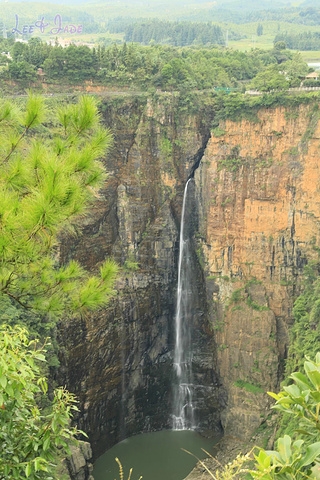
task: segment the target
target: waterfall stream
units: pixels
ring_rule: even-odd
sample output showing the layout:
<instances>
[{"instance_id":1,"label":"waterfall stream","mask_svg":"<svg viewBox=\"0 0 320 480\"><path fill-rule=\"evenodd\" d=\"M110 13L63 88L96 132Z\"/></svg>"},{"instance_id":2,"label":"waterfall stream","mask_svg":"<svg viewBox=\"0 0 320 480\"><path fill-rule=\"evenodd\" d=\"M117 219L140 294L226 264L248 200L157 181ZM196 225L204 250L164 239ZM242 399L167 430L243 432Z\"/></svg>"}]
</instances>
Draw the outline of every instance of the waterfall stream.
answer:
<instances>
[{"instance_id":1,"label":"waterfall stream","mask_svg":"<svg viewBox=\"0 0 320 480\"><path fill-rule=\"evenodd\" d=\"M187 203L188 195L188 187L191 180L190 178L186 184L184 192L181 219L178 270L178 276L177 297L175 321L175 334L174 365L176 376L176 383L173 387L173 430L189 430L195 428L193 397L192 368L192 314L191 310L192 298L192 290L191 286L192 276L190 244L190 240L187 227L188 213Z\"/></svg>"}]
</instances>

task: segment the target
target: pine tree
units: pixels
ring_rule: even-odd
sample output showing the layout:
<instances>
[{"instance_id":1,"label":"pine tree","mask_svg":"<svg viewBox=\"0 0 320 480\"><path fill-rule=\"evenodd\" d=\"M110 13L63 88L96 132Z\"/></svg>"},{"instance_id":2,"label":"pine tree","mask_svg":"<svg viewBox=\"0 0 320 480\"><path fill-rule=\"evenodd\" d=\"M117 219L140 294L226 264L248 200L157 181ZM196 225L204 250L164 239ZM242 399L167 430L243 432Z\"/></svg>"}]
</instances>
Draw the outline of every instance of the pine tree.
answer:
<instances>
[{"instance_id":1,"label":"pine tree","mask_svg":"<svg viewBox=\"0 0 320 480\"><path fill-rule=\"evenodd\" d=\"M263 25L259 23L257 27L257 35L259 36L263 35Z\"/></svg>"},{"instance_id":2,"label":"pine tree","mask_svg":"<svg viewBox=\"0 0 320 480\"><path fill-rule=\"evenodd\" d=\"M61 230L68 227L77 216L84 214L105 176L103 165L96 160L101 158L111 144L111 133L101 127L96 102L92 97L86 96L80 98L77 105L69 105L47 113L57 126L50 134L50 138L41 134L42 123L46 114L44 99L30 92L25 108L21 110L14 104L6 100L0 101L0 299L9 297L14 303L25 308L58 316L66 312L74 313L97 308L106 304L112 289L112 283L118 267L110 260L101 265L99 277L89 275L75 260L66 265L59 265L56 257L58 252L57 237Z\"/></svg>"}]
</instances>

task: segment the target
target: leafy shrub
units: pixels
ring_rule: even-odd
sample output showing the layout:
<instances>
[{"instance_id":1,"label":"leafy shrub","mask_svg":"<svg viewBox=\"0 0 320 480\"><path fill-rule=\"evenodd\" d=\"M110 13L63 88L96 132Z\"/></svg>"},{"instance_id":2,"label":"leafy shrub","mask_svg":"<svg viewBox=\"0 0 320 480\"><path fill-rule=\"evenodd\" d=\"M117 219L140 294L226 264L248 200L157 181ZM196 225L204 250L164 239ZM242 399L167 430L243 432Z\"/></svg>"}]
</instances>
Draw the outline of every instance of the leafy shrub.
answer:
<instances>
[{"instance_id":1,"label":"leafy shrub","mask_svg":"<svg viewBox=\"0 0 320 480\"><path fill-rule=\"evenodd\" d=\"M260 393L264 393L264 390L259 386L261 385L255 385L250 383L243 380L237 380L234 384L235 386L239 388L243 388L247 391L255 394Z\"/></svg>"}]
</instances>

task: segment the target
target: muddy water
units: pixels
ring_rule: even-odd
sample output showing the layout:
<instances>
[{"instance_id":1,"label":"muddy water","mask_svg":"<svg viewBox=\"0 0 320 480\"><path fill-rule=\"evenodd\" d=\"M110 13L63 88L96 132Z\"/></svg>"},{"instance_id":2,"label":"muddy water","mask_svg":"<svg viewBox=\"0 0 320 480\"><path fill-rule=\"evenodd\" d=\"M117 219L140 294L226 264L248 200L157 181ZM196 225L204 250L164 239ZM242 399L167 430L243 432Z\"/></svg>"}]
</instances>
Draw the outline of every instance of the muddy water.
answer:
<instances>
[{"instance_id":1,"label":"muddy water","mask_svg":"<svg viewBox=\"0 0 320 480\"><path fill-rule=\"evenodd\" d=\"M138 480L141 475L144 480L183 480L196 464L197 460L187 453L181 450L183 448L200 458L204 458L207 455L201 450L202 448L209 452L213 446L219 439L218 437L209 439L204 438L194 431L163 431L159 432L138 435L125 440L116 445L99 457L95 464L93 473L95 480L120 480L119 469L114 457L118 457L122 464L124 472L124 480L128 480L129 470L133 468L131 480Z\"/></svg>"}]
</instances>

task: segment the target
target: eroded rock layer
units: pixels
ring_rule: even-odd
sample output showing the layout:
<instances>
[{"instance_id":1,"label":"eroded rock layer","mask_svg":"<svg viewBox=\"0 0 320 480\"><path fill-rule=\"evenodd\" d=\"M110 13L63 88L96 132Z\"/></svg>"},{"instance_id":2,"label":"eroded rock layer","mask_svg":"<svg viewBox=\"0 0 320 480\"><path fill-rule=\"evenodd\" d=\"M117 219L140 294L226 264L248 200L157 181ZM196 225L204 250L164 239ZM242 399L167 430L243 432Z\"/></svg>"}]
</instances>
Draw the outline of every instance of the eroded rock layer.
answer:
<instances>
[{"instance_id":1,"label":"eroded rock layer","mask_svg":"<svg viewBox=\"0 0 320 480\"><path fill-rule=\"evenodd\" d=\"M302 106L289 110L282 107L259 111L257 121L223 122L210 139L202 162L196 173L198 200L201 207L200 239L207 276L207 287L216 337L219 371L222 381L228 392L227 408L222 415L223 426L226 432L244 439L249 437L265 417L269 401L265 391L277 389L288 343L288 329L293 320L292 315L293 302L299 292L305 264L318 257L317 248L319 244L319 170L320 166L319 145L320 130L318 110L317 106Z\"/></svg>"}]
</instances>

